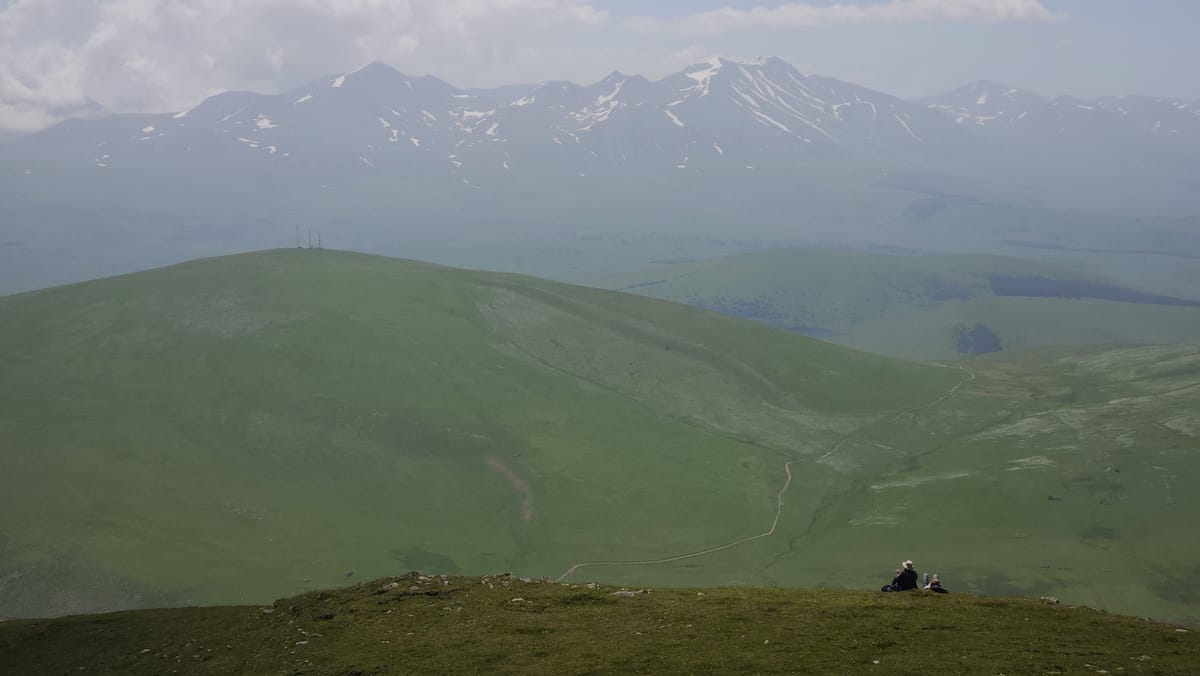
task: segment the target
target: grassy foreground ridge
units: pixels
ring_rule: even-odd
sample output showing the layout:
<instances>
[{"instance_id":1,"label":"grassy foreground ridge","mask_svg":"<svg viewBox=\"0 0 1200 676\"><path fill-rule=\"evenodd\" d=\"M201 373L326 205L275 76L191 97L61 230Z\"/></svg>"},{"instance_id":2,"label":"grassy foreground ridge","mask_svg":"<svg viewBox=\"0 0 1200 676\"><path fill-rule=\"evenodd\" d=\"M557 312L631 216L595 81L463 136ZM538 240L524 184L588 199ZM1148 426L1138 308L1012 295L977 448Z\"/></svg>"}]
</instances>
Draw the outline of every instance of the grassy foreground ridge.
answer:
<instances>
[{"instance_id":1,"label":"grassy foreground ridge","mask_svg":"<svg viewBox=\"0 0 1200 676\"><path fill-rule=\"evenodd\" d=\"M892 674L1103 673L1187 674L1200 665L1200 636L1190 629L1027 599L928 594L731 588L648 590L522 580L511 576L427 577L414 573L334 591L312 592L269 605L130 611L105 615L0 623L0 673L280 673L303 674L447 673L882 673Z\"/></svg>"},{"instance_id":2,"label":"grassy foreground ridge","mask_svg":"<svg viewBox=\"0 0 1200 676\"><path fill-rule=\"evenodd\" d=\"M1200 498L1200 348L1194 345L1017 353L947 365L919 364L867 354L759 324L669 302L513 275L477 272L344 252L283 250L234 255L0 299L0 617L33 617L149 607L255 603L412 569L465 576L506 569L525 576L659 587L769 586L876 589L906 557L959 592L1060 597L1063 602L1172 621L1200 622L1199 541L1189 537Z\"/></svg>"}]
</instances>

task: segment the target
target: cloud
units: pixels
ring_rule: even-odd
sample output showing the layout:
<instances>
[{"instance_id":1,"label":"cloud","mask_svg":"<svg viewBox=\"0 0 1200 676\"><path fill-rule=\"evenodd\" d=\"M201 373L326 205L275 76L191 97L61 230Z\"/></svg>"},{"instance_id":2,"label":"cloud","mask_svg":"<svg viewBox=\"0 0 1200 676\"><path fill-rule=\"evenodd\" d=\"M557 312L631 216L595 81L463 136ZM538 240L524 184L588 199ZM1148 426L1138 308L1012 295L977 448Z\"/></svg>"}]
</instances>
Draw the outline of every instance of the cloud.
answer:
<instances>
[{"instance_id":1,"label":"cloud","mask_svg":"<svg viewBox=\"0 0 1200 676\"><path fill-rule=\"evenodd\" d=\"M209 95L229 89L273 91L326 74L349 70L378 59L415 74L432 73L467 86L484 84L533 51L568 49L573 38L608 27L609 17L583 0L17 0L0 6L0 128L35 129L55 120L57 111L79 108L90 98L116 112L181 110Z\"/></svg>"},{"instance_id":2,"label":"cloud","mask_svg":"<svg viewBox=\"0 0 1200 676\"><path fill-rule=\"evenodd\" d=\"M630 17L623 24L627 29L644 33L670 33L691 36L709 36L756 28L795 28L854 24L931 22L935 21L972 22L1059 21L1066 15L1052 13L1038 0L891 0L887 2L856 5L847 4L817 5L806 3L787 3L773 7L759 6L746 10L728 7L691 14L678 19L662 19L640 16Z\"/></svg>"}]
</instances>

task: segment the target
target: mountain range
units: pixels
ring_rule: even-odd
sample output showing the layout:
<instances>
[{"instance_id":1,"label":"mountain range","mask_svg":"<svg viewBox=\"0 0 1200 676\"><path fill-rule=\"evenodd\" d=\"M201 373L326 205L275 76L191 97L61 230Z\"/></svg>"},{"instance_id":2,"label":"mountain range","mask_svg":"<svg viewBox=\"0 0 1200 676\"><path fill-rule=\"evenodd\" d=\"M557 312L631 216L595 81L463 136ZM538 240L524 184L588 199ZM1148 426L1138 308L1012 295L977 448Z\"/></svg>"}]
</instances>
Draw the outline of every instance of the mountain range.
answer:
<instances>
[{"instance_id":1,"label":"mountain range","mask_svg":"<svg viewBox=\"0 0 1200 676\"><path fill-rule=\"evenodd\" d=\"M1130 219L1139 219L1138 241L1173 251L1195 248L1189 234L1200 203L1200 127L1200 103L1121 96L1088 102L1062 97L1052 100L999 84L979 83L925 101L909 101L835 79L805 74L776 57L737 62L716 57L655 82L615 72L590 86L561 81L464 90L433 77L411 77L379 62L275 95L227 91L180 112L76 119L0 145L0 292L24 290L212 255L290 244L295 230L318 230L337 247L569 279L604 273L619 259L635 267L658 260L701 258L779 245L876 243L931 250L1007 253L1000 244L1011 239L1081 247L1124 248Z\"/></svg>"},{"instance_id":2,"label":"mountain range","mask_svg":"<svg viewBox=\"0 0 1200 676\"><path fill-rule=\"evenodd\" d=\"M178 113L113 115L105 119L71 120L5 148L3 169L10 172L74 165L119 171L145 165L183 172L214 167L310 175L319 181L350 172L432 172L471 183L492 172L556 173L568 172L745 170L819 162L843 162L952 169L964 161L980 165L1056 158L1055 163L1120 152L1127 164L1161 163L1164 157L1195 165L1200 147L1200 103L1141 97L1110 97L1088 102L1064 96L1050 101L1022 90L983 81L916 103L831 78L805 74L777 57L738 62L716 57L656 82L615 72L590 86L558 81L465 91L433 77L411 77L379 62L275 95L228 91Z\"/></svg>"}]
</instances>

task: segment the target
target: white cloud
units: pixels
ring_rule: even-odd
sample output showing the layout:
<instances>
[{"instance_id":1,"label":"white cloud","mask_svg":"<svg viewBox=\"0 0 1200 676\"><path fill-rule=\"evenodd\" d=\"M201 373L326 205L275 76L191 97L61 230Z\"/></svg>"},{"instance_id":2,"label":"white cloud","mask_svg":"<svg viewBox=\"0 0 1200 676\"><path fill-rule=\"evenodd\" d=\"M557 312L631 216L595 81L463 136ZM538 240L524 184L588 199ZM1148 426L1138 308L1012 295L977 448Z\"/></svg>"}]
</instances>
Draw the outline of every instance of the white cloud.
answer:
<instances>
[{"instance_id":1,"label":"white cloud","mask_svg":"<svg viewBox=\"0 0 1200 676\"><path fill-rule=\"evenodd\" d=\"M91 98L114 111L168 111L186 108L208 95L230 89L273 91L325 74L353 69L376 59L416 74L432 73L463 85L494 84L488 80L512 65L511 61L536 48L561 49L574 37L606 27L609 17L583 0L18 0L0 8L0 128L34 129L54 119L58 110L77 108Z\"/></svg>"},{"instance_id":2,"label":"white cloud","mask_svg":"<svg viewBox=\"0 0 1200 676\"><path fill-rule=\"evenodd\" d=\"M905 23L939 21L1003 22L1024 21L1055 21L1063 19L1064 15L1052 13L1038 0L891 0L887 2L853 5L849 4L817 5L806 3L787 3L772 7L758 6L745 10L728 7L691 14L681 18L665 20L641 16L632 17L624 22L625 27L639 32L650 33L664 32L692 36L709 36L754 28L794 28L852 24L883 23Z\"/></svg>"}]
</instances>

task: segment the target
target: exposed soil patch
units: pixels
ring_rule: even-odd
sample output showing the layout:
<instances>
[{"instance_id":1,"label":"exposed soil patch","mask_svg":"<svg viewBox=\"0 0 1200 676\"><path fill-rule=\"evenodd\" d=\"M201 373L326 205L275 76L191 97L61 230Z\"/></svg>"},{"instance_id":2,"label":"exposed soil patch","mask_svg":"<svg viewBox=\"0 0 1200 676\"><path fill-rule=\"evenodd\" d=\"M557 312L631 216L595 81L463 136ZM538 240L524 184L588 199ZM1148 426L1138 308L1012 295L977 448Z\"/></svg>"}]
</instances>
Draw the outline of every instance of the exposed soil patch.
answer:
<instances>
[{"instance_id":1,"label":"exposed soil patch","mask_svg":"<svg viewBox=\"0 0 1200 676\"><path fill-rule=\"evenodd\" d=\"M528 523L532 518L534 513L533 506L533 495L530 486L506 465L501 460L494 458L488 458L486 461L490 467L507 479L513 487L523 496L522 507L522 521Z\"/></svg>"}]
</instances>

